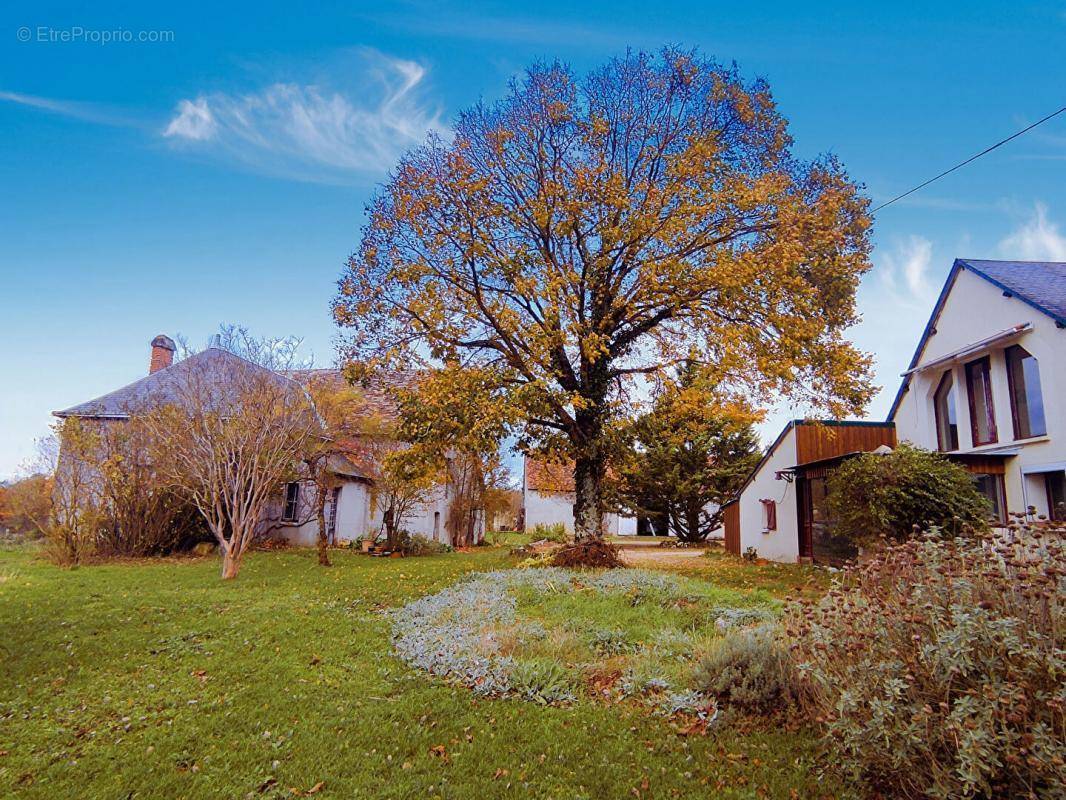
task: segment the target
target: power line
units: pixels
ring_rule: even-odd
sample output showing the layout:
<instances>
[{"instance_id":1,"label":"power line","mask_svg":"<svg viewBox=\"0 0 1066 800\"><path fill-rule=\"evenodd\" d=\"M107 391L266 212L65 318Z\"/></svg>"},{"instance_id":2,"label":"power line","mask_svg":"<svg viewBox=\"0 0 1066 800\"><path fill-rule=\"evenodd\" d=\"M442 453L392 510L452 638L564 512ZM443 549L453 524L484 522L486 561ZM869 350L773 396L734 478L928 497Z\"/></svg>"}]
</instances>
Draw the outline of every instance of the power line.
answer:
<instances>
[{"instance_id":1,"label":"power line","mask_svg":"<svg viewBox=\"0 0 1066 800\"><path fill-rule=\"evenodd\" d=\"M1066 106L1059 109L978 153L905 192L874 208L870 213L874 213L923 188L983 156L1066 111Z\"/></svg>"}]
</instances>

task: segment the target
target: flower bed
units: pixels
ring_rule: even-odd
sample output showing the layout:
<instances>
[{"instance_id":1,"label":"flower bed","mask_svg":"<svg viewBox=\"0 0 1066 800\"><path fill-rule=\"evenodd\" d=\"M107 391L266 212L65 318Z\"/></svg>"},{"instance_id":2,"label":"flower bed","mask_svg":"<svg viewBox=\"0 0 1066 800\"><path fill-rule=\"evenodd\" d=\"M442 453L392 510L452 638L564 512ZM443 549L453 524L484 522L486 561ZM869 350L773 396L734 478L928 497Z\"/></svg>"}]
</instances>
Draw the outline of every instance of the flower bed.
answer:
<instances>
[{"instance_id":1,"label":"flower bed","mask_svg":"<svg viewBox=\"0 0 1066 800\"><path fill-rule=\"evenodd\" d=\"M410 666L467 687L478 695L520 698L539 703L570 703L585 695L611 701L636 700L665 715L683 714L709 720L716 714L714 699L696 690L692 674L701 655L713 641L737 627L763 624L776 618L776 604L766 595L743 596L702 582L639 569L609 570L597 573L546 567L483 573L407 605L392 614L393 643L398 654Z\"/></svg>"}]
</instances>

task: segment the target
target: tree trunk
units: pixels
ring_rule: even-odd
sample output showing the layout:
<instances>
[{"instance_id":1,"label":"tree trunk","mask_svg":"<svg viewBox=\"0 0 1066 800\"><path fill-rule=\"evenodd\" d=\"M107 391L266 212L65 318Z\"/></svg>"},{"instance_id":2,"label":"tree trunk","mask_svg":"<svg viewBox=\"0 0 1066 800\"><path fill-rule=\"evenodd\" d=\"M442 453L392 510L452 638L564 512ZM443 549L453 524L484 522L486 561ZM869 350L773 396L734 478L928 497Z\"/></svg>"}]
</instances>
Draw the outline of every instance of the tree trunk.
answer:
<instances>
[{"instance_id":1,"label":"tree trunk","mask_svg":"<svg viewBox=\"0 0 1066 800\"><path fill-rule=\"evenodd\" d=\"M701 540L700 521L700 515L701 509L699 505L691 502L686 507L684 531L684 535L678 535L679 540L686 542L697 542Z\"/></svg>"},{"instance_id":2,"label":"tree trunk","mask_svg":"<svg viewBox=\"0 0 1066 800\"><path fill-rule=\"evenodd\" d=\"M603 537L603 513L602 480L604 465L602 457L584 457L576 458L574 475L575 483L575 500L573 508L575 525L575 538L579 540Z\"/></svg>"},{"instance_id":3,"label":"tree trunk","mask_svg":"<svg viewBox=\"0 0 1066 800\"><path fill-rule=\"evenodd\" d=\"M221 579L226 580L236 579L239 569L239 559L230 547L225 547L221 549L223 554L222 571Z\"/></svg>"},{"instance_id":4,"label":"tree trunk","mask_svg":"<svg viewBox=\"0 0 1066 800\"><path fill-rule=\"evenodd\" d=\"M318 497L316 502L317 508L316 507L318 526L318 540L317 544L319 565L327 567L331 565L328 552L328 544L326 524L325 505L326 491L321 485L318 489Z\"/></svg>"}]
</instances>

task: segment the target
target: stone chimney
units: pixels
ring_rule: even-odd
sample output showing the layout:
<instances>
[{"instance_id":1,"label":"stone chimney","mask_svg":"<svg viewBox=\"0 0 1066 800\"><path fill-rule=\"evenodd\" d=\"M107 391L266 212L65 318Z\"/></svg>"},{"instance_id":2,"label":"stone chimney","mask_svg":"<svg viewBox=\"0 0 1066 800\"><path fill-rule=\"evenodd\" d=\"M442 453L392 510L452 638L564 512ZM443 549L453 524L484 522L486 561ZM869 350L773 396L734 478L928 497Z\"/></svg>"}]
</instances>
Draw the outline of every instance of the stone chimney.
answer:
<instances>
[{"instance_id":1,"label":"stone chimney","mask_svg":"<svg viewBox=\"0 0 1066 800\"><path fill-rule=\"evenodd\" d=\"M151 356L149 374L154 373L159 370L168 367L172 364L176 346L173 340L164 334L160 334L153 339L151 343Z\"/></svg>"}]
</instances>

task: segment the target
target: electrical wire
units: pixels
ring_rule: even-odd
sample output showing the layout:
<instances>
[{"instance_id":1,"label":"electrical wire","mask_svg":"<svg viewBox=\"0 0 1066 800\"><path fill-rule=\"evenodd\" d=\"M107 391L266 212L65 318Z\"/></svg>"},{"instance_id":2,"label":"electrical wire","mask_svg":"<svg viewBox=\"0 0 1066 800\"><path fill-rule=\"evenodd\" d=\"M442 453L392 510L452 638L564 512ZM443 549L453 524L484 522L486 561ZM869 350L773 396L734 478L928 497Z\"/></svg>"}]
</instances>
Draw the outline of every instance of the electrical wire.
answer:
<instances>
[{"instance_id":1,"label":"electrical wire","mask_svg":"<svg viewBox=\"0 0 1066 800\"><path fill-rule=\"evenodd\" d=\"M953 172L985 155L1066 111L1066 106L1059 109L978 153L933 177L903 193L874 208L870 213L872 214L914 193Z\"/></svg>"}]
</instances>

